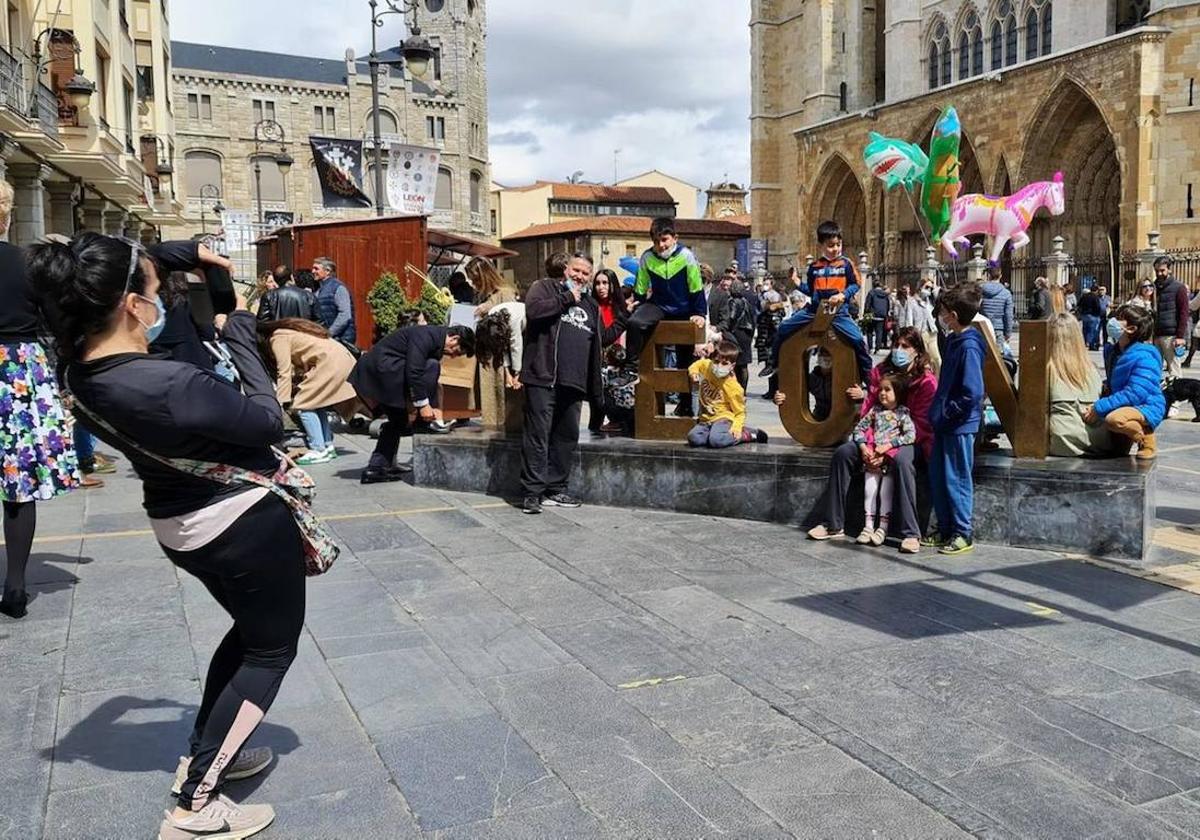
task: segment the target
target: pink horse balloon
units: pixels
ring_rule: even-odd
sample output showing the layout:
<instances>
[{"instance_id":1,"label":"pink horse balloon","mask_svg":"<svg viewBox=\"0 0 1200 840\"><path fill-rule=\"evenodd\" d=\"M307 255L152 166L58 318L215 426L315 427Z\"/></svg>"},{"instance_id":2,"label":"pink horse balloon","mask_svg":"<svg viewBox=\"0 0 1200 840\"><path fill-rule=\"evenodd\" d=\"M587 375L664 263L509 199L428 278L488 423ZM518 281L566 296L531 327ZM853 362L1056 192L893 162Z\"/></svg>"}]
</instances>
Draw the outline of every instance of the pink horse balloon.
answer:
<instances>
[{"instance_id":1,"label":"pink horse balloon","mask_svg":"<svg viewBox=\"0 0 1200 840\"><path fill-rule=\"evenodd\" d=\"M1057 171L1052 181L1031 183L1012 195L999 197L976 194L966 194L957 198L952 206L950 225L940 241L946 251L956 259L960 256L956 243L969 243L968 234L989 234L993 241L990 258L994 262L999 260L1006 243L1014 249L1025 246L1030 240L1027 231L1038 209L1047 208L1052 216L1060 216L1065 211L1065 190L1062 173Z\"/></svg>"}]
</instances>

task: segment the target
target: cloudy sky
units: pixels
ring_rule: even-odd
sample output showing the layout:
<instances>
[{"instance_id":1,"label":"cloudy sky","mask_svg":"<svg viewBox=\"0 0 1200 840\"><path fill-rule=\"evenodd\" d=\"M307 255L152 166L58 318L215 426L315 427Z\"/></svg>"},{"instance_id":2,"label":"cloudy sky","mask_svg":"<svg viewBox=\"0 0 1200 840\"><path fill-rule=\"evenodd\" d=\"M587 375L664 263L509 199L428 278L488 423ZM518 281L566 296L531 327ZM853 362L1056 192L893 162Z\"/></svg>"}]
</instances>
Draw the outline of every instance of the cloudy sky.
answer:
<instances>
[{"instance_id":1,"label":"cloudy sky","mask_svg":"<svg viewBox=\"0 0 1200 840\"><path fill-rule=\"evenodd\" d=\"M512 186L540 178L560 180L580 170L585 180L612 182L615 150L619 148L618 171L622 179L655 167L704 187L727 176L738 182L749 181L749 3L742 0L489 0L490 149L495 180ZM361 54L369 47L370 24L367 0L171 0L173 39L337 58L350 46ZM395 15L381 31L381 44L393 44L405 35Z\"/></svg>"}]
</instances>

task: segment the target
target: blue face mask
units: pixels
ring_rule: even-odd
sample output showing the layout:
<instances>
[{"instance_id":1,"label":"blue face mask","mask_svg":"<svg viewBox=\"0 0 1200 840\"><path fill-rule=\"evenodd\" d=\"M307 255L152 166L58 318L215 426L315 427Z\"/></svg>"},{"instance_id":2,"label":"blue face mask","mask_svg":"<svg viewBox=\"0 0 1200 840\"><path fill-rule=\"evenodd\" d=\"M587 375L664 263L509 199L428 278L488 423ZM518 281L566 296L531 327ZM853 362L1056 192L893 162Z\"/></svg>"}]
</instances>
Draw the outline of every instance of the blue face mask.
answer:
<instances>
[{"instance_id":1,"label":"blue face mask","mask_svg":"<svg viewBox=\"0 0 1200 840\"><path fill-rule=\"evenodd\" d=\"M1118 342L1125 332L1121 322L1114 318L1109 320L1106 327L1110 340L1114 343Z\"/></svg>"},{"instance_id":2,"label":"blue face mask","mask_svg":"<svg viewBox=\"0 0 1200 840\"><path fill-rule=\"evenodd\" d=\"M166 310L161 298L157 296L153 299L139 295L141 299L155 304L157 312L156 320L152 324L148 326L143 325L146 332L147 341L152 344L162 332L165 326Z\"/></svg>"},{"instance_id":3,"label":"blue face mask","mask_svg":"<svg viewBox=\"0 0 1200 840\"><path fill-rule=\"evenodd\" d=\"M898 368L907 369L912 362L912 357L908 350L900 348L896 348L891 353L890 358L893 365Z\"/></svg>"}]
</instances>

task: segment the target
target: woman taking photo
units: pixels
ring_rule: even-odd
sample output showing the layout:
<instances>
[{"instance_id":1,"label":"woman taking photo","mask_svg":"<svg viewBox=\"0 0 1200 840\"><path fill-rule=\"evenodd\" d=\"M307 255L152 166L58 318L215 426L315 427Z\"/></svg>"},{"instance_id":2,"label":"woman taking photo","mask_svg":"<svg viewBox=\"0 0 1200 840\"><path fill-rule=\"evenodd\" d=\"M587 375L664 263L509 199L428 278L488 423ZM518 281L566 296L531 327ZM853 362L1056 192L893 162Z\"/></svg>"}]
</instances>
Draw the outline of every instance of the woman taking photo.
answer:
<instances>
[{"instance_id":1,"label":"woman taking photo","mask_svg":"<svg viewBox=\"0 0 1200 840\"><path fill-rule=\"evenodd\" d=\"M70 429L61 403L53 369L39 340L39 326L43 318L40 303L27 277L23 255L19 249L0 240L0 366L0 453L4 467L0 482L7 567L0 612L16 620L27 615L26 571L36 527L36 505L80 486L81 481ZM13 200L13 188L0 178L0 233L8 228Z\"/></svg>"},{"instance_id":2,"label":"woman taking photo","mask_svg":"<svg viewBox=\"0 0 1200 840\"><path fill-rule=\"evenodd\" d=\"M219 793L225 780L250 777L272 761L269 748L248 749L244 746L270 706L294 658L305 612L305 547L290 505L278 496L270 479L281 467L271 447L282 438L283 418L273 384L256 352L254 316L236 310L219 326L240 375L241 389L194 365L149 356L146 351L165 321L155 266L135 242L86 232L70 242L38 244L30 247L29 280L57 304L50 313L76 414L86 418L102 440L125 453L142 483L144 506L161 549L177 567L199 579L235 622L212 657L188 751L177 768L178 805L160 823L160 840L177 840L221 834L243 838L264 829L275 817L270 805L238 806ZM227 465L227 477L203 477L204 465Z\"/></svg>"},{"instance_id":3,"label":"woman taking photo","mask_svg":"<svg viewBox=\"0 0 1200 840\"><path fill-rule=\"evenodd\" d=\"M309 451L295 461L302 466L330 462L337 457L329 417L331 411L347 418L352 417L357 394L347 381L357 361L343 344L332 339L325 327L305 319L290 318L258 323L259 349L269 373L273 374L276 384L276 396L284 409L296 411L305 434Z\"/></svg>"}]
</instances>

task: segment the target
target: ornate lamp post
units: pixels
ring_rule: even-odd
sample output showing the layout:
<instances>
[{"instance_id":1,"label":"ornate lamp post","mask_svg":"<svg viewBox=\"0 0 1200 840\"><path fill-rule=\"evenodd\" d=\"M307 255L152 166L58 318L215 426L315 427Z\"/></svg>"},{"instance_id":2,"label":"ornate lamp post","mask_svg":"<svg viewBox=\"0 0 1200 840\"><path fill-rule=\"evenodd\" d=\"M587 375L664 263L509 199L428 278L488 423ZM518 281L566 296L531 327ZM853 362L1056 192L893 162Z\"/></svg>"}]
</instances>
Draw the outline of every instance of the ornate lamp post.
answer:
<instances>
[{"instance_id":1,"label":"ornate lamp post","mask_svg":"<svg viewBox=\"0 0 1200 840\"><path fill-rule=\"evenodd\" d=\"M261 183L261 151L263 144L278 142L280 151L272 157L277 165L281 175L286 176L294 161L286 151L284 129L277 121L269 119L262 119L254 125L254 166L256 199L258 220L259 224L264 224L264 215L262 206Z\"/></svg>"},{"instance_id":2,"label":"ornate lamp post","mask_svg":"<svg viewBox=\"0 0 1200 840\"><path fill-rule=\"evenodd\" d=\"M220 196L220 189L215 185L210 183L202 185L199 190L201 223L202 227L202 233L206 233L205 206L207 201L213 200L213 211L219 219L220 213L224 212L224 207L219 200Z\"/></svg>"},{"instance_id":3,"label":"ornate lamp post","mask_svg":"<svg viewBox=\"0 0 1200 840\"><path fill-rule=\"evenodd\" d=\"M35 70L33 86L30 92L29 105L29 116L37 120L39 114L39 98L37 94L38 78L48 72L48 68L44 65L41 45L43 38L50 40L57 38L61 40L69 39L76 55L76 68L73 76L62 88L67 94L72 105L77 109L82 109L88 106L96 85L84 76L79 61L82 50L80 43L69 30L48 27L37 34L34 39L32 56Z\"/></svg>"},{"instance_id":4,"label":"ornate lamp post","mask_svg":"<svg viewBox=\"0 0 1200 840\"><path fill-rule=\"evenodd\" d=\"M384 216L384 188L380 118L379 69L381 65L398 65L402 62L414 77L423 78L427 75L429 64L434 57L434 51L428 40L422 35L416 19L417 0L383 0L386 9L379 10L379 0L369 0L372 16L372 43L368 61L371 78L372 111L374 150L374 175L375 207L377 216ZM412 15L409 27L411 34L401 45L402 60L381 60L378 53L377 30L384 25L383 17L391 14Z\"/></svg>"}]
</instances>

